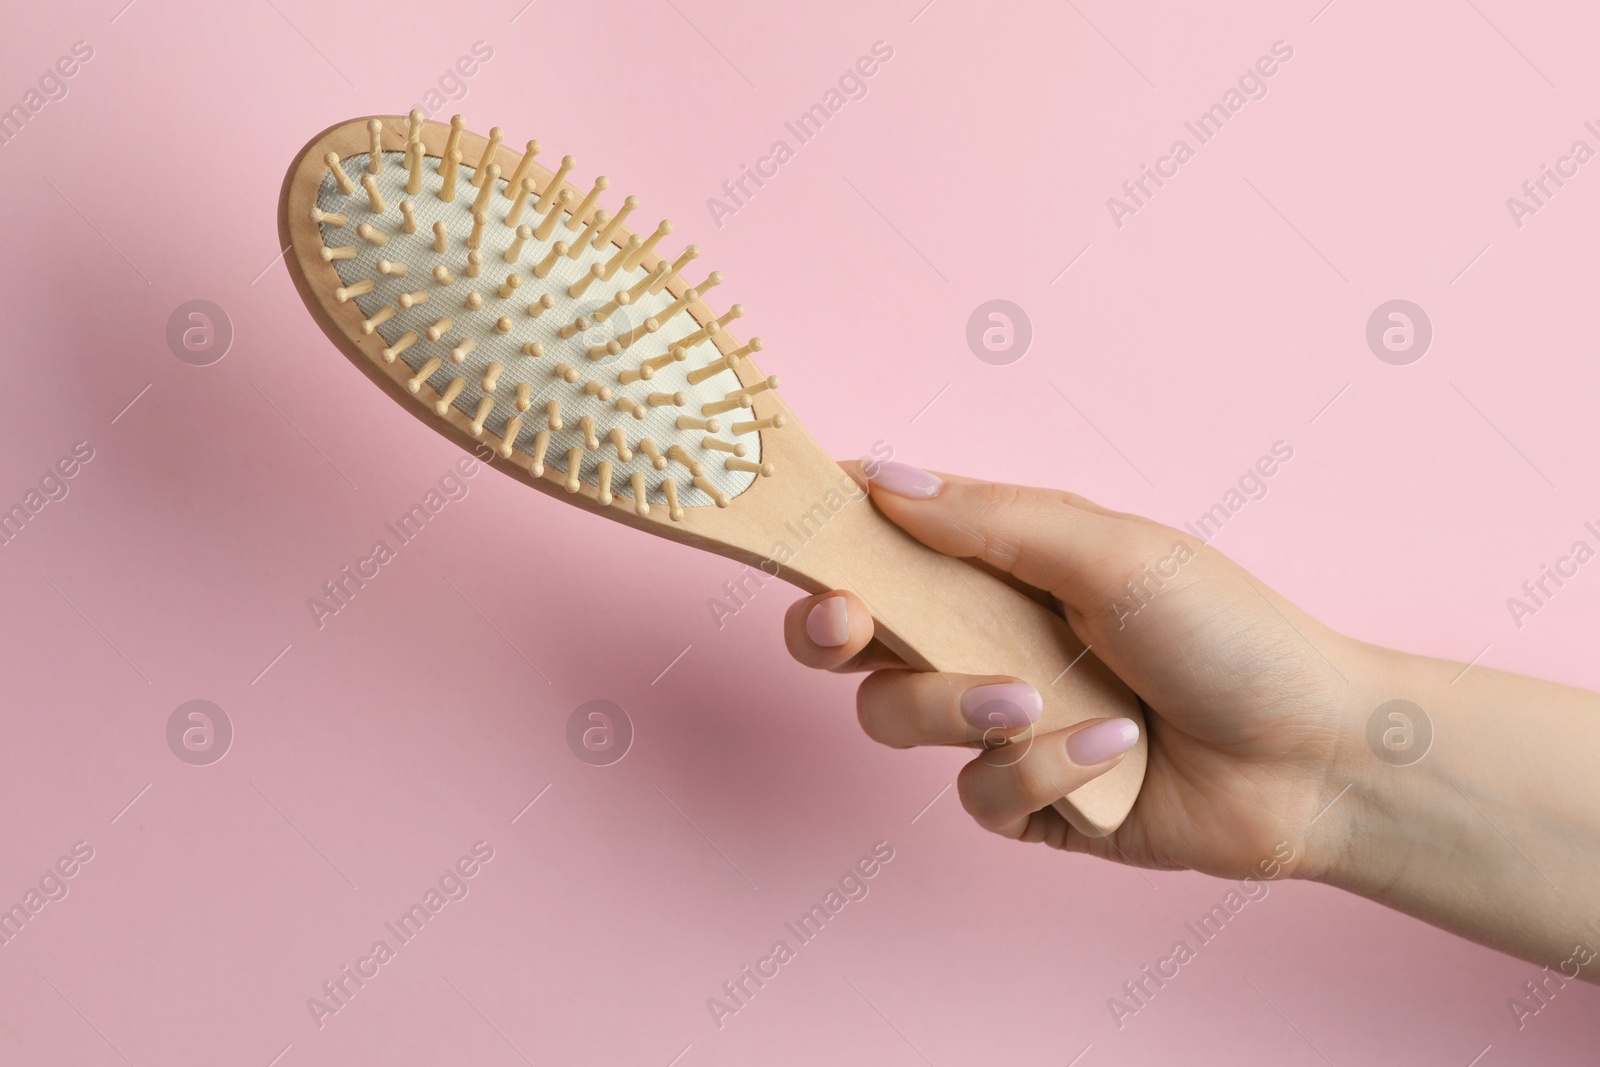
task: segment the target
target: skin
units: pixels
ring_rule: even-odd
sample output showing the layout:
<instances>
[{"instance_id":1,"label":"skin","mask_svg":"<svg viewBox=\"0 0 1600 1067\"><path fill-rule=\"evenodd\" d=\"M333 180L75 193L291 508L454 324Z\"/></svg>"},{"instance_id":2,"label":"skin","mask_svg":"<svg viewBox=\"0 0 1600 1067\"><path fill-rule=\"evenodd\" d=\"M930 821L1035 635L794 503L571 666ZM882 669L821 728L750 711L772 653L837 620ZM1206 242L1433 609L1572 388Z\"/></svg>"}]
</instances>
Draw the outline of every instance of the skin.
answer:
<instances>
[{"instance_id":1,"label":"skin","mask_svg":"<svg viewBox=\"0 0 1600 1067\"><path fill-rule=\"evenodd\" d=\"M1492 947L1589 982L1600 977L1600 695L1540 680L1378 648L1343 636L1316 621L1221 554L1179 531L1139 516L1111 511L1073 494L944 476L932 499L913 499L870 485L873 504L910 534L941 552L986 564L1055 603L1077 636L1137 693L1148 709L1149 766L1141 794L1125 823L1107 838L1085 836L1050 804L1117 764L1119 757L1086 767L1073 762L1068 737L1094 722L1035 736L1032 728L985 732L962 719L958 698L968 687L1015 679L911 672L875 641L868 608L849 591L807 597L791 607L784 622L788 648L802 664L832 671L870 671L858 692L858 716L869 737L895 747L966 744L983 749L957 778L962 805L982 827L1009 837L1143 867L1194 870L1221 877L1297 877L1335 885ZM1397 698L1418 704L1433 729L1424 757L1380 756L1368 741L1368 719L1405 726L1376 709ZM848 639L836 648L818 645L805 621L818 601L843 596L849 611ZM1182 546L1186 560L1151 594L1136 600L1125 587ZM1031 744L995 747L999 734L1020 735Z\"/></svg>"}]
</instances>

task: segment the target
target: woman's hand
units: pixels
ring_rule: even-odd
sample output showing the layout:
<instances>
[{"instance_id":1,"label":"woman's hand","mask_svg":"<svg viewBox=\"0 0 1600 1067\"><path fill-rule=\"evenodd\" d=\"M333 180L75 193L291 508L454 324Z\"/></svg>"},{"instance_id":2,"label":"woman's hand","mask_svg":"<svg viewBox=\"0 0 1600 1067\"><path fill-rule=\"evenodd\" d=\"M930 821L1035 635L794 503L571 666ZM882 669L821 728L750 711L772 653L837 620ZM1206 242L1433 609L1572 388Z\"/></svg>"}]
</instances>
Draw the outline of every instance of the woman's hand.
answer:
<instances>
[{"instance_id":1,"label":"woman's hand","mask_svg":"<svg viewBox=\"0 0 1600 1067\"><path fill-rule=\"evenodd\" d=\"M936 675L906 670L876 641L866 606L850 593L826 594L797 602L785 618L788 646L801 663L836 671L873 670L857 694L860 721L870 737L893 746L966 744L986 748L958 776L961 802L981 825L1003 835L1148 867L1188 868L1227 878L1298 876L1326 881L1543 966L1570 979L1600 979L1600 696L1548 682L1386 650L1349 640L1322 626L1220 554L1177 530L1064 493L937 476L892 462L871 479L871 500L890 519L933 549L979 563L1055 602L1076 635L1143 699L1149 733L1149 761L1143 788L1127 820L1108 838L1085 837L1050 805L1112 767L1137 738L1128 719L1101 719L1035 737L1039 695L1013 678ZM1386 706L1401 700L1437 743L1407 752L1388 751Z\"/></svg>"},{"instance_id":2,"label":"woman's hand","mask_svg":"<svg viewBox=\"0 0 1600 1067\"><path fill-rule=\"evenodd\" d=\"M1138 516L1116 513L1071 494L936 476L890 462L870 482L873 502L894 522L939 552L984 563L1053 598L1077 636L1134 690L1146 705L1150 752L1144 787L1127 821L1107 839L1090 838L1069 827L1052 802L1112 767L1137 738L1128 719L1099 720L1036 737L1030 724L1041 707L1035 690L1010 678L937 675L908 671L872 640L874 624L863 602L847 591L806 598L789 610L785 632L792 655L807 665L839 671L873 670L858 691L859 720L870 737L894 747L1009 742L989 749L966 766L957 781L963 805L983 827L1008 836L1156 868L1189 868L1233 878L1267 865L1310 874L1338 845L1337 835L1320 834L1314 851L1307 830L1337 828L1338 820L1317 818L1344 785L1329 776L1343 746L1362 745L1361 718L1350 703L1363 669L1361 647L1328 630L1196 538Z\"/></svg>"}]
</instances>

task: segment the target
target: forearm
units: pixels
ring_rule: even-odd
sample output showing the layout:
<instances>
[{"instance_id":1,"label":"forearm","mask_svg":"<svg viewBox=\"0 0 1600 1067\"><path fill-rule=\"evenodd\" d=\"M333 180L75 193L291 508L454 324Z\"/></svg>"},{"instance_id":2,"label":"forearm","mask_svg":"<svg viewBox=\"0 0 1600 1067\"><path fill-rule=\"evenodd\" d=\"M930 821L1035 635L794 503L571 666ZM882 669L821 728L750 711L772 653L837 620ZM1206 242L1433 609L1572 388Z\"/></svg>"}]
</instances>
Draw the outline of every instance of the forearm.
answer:
<instances>
[{"instance_id":1,"label":"forearm","mask_svg":"<svg viewBox=\"0 0 1600 1067\"><path fill-rule=\"evenodd\" d=\"M1600 980L1600 695L1501 672L1364 648L1356 656L1351 730L1329 785L1351 787L1319 822L1313 838L1325 858L1313 876L1482 943L1594 983ZM1409 700L1422 709L1432 729L1432 745L1421 758L1369 744L1366 726L1377 708L1394 699ZM1384 716L1375 734L1390 728L1394 742L1404 742L1405 723Z\"/></svg>"}]
</instances>

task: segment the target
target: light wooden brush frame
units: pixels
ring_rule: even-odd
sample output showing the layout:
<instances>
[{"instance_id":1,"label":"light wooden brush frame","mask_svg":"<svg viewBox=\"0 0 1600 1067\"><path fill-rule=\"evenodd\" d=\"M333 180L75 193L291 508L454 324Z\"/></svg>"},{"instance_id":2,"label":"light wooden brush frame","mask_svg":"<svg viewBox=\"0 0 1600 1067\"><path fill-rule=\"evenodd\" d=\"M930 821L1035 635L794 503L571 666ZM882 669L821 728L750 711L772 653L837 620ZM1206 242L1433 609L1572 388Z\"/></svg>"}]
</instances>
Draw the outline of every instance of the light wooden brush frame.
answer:
<instances>
[{"instance_id":1,"label":"light wooden brush frame","mask_svg":"<svg viewBox=\"0 0 1600 1067\"><path fill-rule=\"evenodd\" d=\"M905 533L859 496L835 513L824 504L850 476L807 434L772 388L755 394L749 418L783 417L781 428L759 430L759 461L775 467L774 477L758 477L726 507L688 506L676 522L660 504L641 515L626 492L602 505L597 487L586 483L570 493L564 473L549 466L536 477L528 453L518 450L496 467L536 489L638 529L772 572L774 544L789 539L783 526L821 505L828 520L776 573L810 594L846 589L857 594L873 612L876 639L915 669L978 675L1011 675L1036 687L1045 700L1037 735L1092 718L1123 715L1140 724L1140 740L1117 767L1054 804L1078 830L1104 836L1121 824L1137 798L1148 758L1143 718L1136 696L1077 639L1060 615L975 564L936 553ZM482 448L467 414L452 405L442 418L433 411L439 395L429 384L413 395L405 385L412 372L404 360L383 361L384 338L362 331L363 315L354 301L338 302L333 293L344 284L334 264L322 259L323 235L313 215L331 151L354 165L371 149L369 121L379 119L384 151L403 152L412 136L406 116L368 116L335 125L312 139L291 165L280 196L279 228L291 276L311 315L346 356L406 410L469 452ZM449 125L424 122L417 137L435 167L451 132ZM458 144L464 161L480 160L489 139L463 129ZM752 358L745 355L729 369L746 388L763 379ZM490 158L509 176L523 160L522 153L501 143ZM535 160L525 171L543 195L554 175ZM741 347L729 328L709 338L724 357ZM700 327L718 317L699 299L686 309ZM690 286L674 273L666 288L677 299ZM625 246L633 232L618 226L610 244ZM654 270L662 259L653 249L641 262ZM578 202L586 190L562 182ZM601 208L594 202L579 222Z\"/></svg>"}]
</instances>

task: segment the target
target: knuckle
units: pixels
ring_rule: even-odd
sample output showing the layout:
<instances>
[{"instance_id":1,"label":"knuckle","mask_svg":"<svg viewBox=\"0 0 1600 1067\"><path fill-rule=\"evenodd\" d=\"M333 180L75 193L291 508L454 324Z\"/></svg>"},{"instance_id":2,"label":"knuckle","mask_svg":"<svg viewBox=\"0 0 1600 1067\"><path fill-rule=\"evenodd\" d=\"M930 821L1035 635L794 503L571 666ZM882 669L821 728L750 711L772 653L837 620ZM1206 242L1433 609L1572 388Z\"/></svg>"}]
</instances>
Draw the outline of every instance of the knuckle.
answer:
<instances>
[{"instance_id":1,"label":"knuckle","mask_svg":"<svg viewBox=\"0 0 1600 1067\"><path fill-rule=\"evenodd\" d=\"M1023 489L1009 484L981 483L967 487L967 516L959 525L974 541L974 555L988 563L1010 569L1020 557L1021 547L1019 543L998 533L988 520L998 513L1002 513L1016 508L1021 501Z\"/></svg>"}]
</instances>

